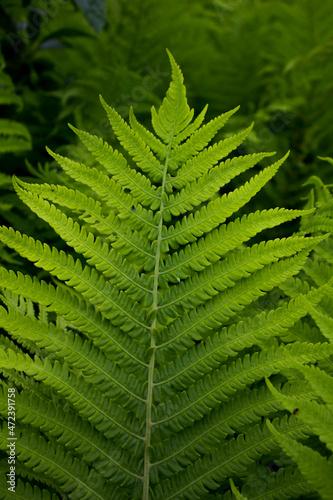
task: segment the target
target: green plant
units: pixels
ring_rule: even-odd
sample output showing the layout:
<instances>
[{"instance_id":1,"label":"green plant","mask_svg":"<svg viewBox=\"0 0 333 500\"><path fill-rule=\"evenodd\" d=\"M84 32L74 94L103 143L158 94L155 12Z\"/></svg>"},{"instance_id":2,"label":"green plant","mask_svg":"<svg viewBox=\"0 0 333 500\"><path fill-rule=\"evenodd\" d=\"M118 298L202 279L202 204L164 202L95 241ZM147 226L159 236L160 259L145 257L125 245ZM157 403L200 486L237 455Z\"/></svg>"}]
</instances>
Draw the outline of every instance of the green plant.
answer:
<instances>
[{"instance_id":1,"label":"green plant","mask_svg":"<svg viewBox=\"0 0 333 500\"><path fill-rule=\"evenodd\" d=\"M78 60L82 39L87 38L91 41L98 38L84 19L82 13L74 2L54 1L50 2L13 0L0 3L0 57L6 67L6 74L0 73L0 104L12 104L5 111L6 123L0 123L0 136L7 135L7 141L2 140L0 153L24 152L33 163L46 160L45 147L45 140L54 147L64 142L68 129L64 124L67 108L56 91L62 89L65 93L69 78L75 79L79 71L73 60ZM3 160L3 168L6 173L19 173L25 175L24 161L13 155L7 155ZM91 23L97 32L104 22L103 15L103 0L91 6L96 8L96 16L90 16ZM77 2L88 18L89 2L81 0ZM16 122L16 116L13 112L13 104L20 108L20 123ZM75 54L72 59L70 54L73 50L73 44L75 44ZM31 145L31 136L33 140L33 149Z\"/></svg>"},{"instance_id":2,"label":"green plant","mask_svg":"<svg viewBox=\"0 0 333 500\"><path fill-rule=\"evenodd\" d=\"M6 118L2 117L0 120L0 137L1 141L0 146L0 154L7 153L12 153L25 152L31 149L31 139L30 134L25 125L10 118L11 117ZM1 52L0 53L0 106L7 106L12 107L14 106L20 110L22 109L23 105L22 99L16 94L14 85L9 75L3 71L5 64ZM1 116L5 116L4 112Z\"/></svg>"},{"instance_id":3,"label":"green plant","mask_svg":"<svg viewBox=\"0 0 333 500\"><path fill-rule=\"evenodd\" d=\"M262 421L263 415L274 419L275 428L295 439L306 436L308 428L286 414L283 407L267 388L263 377L271 376L272 384L286 395L308 394L308 386L297 380L287 381L286 374L299 363L326 359L331 348L325 343L298 342L290 345L279 342L280 336L319 302L326 290L325 284L293 299L264 306L265 295L302 269L311 250L327 236L311 237L296 235L245 247L245 243L263 230L312 212L281 209L263 210L226 222L272 178L285 158L278 160L233 191L220 195L230 181L272 154L262 153L223 160L245 140L251 128L208 146L235 109L203 125L206 108L196 117L188 106L182 73L171 55L172 81L160 109L151 108L154 134L142 126L130 112L130 126L101 99L113 129L128 158L97 137L73 127L74 131L105 170L97 170L50 152L66 173L85 187L84 191L50 184L29 184L14 177L14 186L22 201L57 232L71 249L66 253L2 226L0 240L54 277L46 281L0 268L0 284L3 288L0 324L8 333L1 337L0 366L2 373L0 406L3 422L0 434L0 449L7 450L7 388L17 387L16 408L17 497L92 499L200 499L229 491L229 477L239 485L249 483L264 468L265 472L279 446ZM281 499L296 468L286 463L286 473L280 480ZM4 498L10 497L3 478L0 487ZM295 481L294 488L301 496L304 485ZM0 466L4 472L8 465L5 457Z\"/></svg>"},{"instance_id":4,"label":"green plant","mask_svg":"<svg viewBox=\"0 0 333 500\"><path fill-rule=\"evenodd\" d=\"M309 401L295 397L286 397L278 393L268 380L267 382L272 391L287 409L298 416L296 417L312 428L313 432L319 436L320 440L327 446L327 450L323 450L317 451L288 437L280 435L274 428L272 424L268 423L270 429L285 452L294 459L308 483L317 491L324 500L330 500L332 495L333 487L333 464L332 460L333 444L333 377L316 367L300 367L299 369L304 375L311 385L317 399Z\"/></svg>"},{"instance_id":5,"label":"green plant","mask_svg":"<svg viewBox=\"0 0 333 500\"><path fill-rule=\"evenodd\" d=\"M313 439L308 443L301 443L279 434L268 421L268 426L283 450L295 461L308 484L316 491L321 498L329 500L332 496L333 484L332 480L333 466L332 460L333 442L332 426L333 422L333 372L332 355L310 367L302 364L297 368L296 377L304 376L304 380L308 382L311 390L306 399L295 396L285 396L281 394L272 386L271 382L267 380L269 388L282 404L302 422L308 425L313 435L319 438L319 442ZM311 257L306 263L299 277L289 279L280 287L292 298L308 293L311 288L324 284L328 285L325 296L315 305L309 305L309 316L296 324L294 328L290 329L285 340L292 342L301 340L313 343L333 340L332 332L333 320L332 314L333 306L333 292L332 288L333 278L332 235L318 244ZM329 188L317 177L313 176L305 183L312 186L306 202L306 208L316 208L316 212L302 216L300 229L302 234L320 235L324 232L332 232L333 198ZM332 158L321 158L332 164Z\"/></svg>"}]
</instances>

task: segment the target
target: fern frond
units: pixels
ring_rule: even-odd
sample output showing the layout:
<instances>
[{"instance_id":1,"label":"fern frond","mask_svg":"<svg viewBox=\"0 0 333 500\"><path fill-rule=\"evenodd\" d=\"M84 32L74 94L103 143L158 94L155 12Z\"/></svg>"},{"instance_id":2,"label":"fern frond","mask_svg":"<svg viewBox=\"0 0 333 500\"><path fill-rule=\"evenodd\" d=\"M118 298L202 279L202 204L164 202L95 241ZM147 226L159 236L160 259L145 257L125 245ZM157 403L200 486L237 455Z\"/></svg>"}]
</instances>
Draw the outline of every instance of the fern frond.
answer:
<instances>
[{"instance_id":1,"label":"fern frond","mask_svg":"<svg viewBox=\"0 0 333 500\"><path fill-rule=\"evenodd\" d=\"M0 145L0 153L14 152L21 151L25 151L31 149L31 137L29 132L27 128L22 124L13 120L1 119L0 122L0 135L2 139Z\"/></svg>"},{"instance_id":2,"label":"fern frond","mask_svg":"<svg viewBox=\"0 0 333 500\"><path fill-rule=\"evenodd\" d=\"M316 363L312 366L305 366L301 363L297 368L297 372L301 372L313 388L313 396L307 400L300 400L294 395L287 397L280 395L267 379L267 383L270 389L287 409L295 414L299 420L307 423L313 432L326 447L318 447L319 440L315 441L315 446L305 446L298 442L279 435L269 423L270 428L282 448L296 463L309 485L318 492L321 498L330 498L333 486L332 480L333 422L333 381L330 355L323 362ZM294 296L300 291L310 289L314 284L327 283L327 292L318 304L309 304L309 313L321 334L322 338L332 339L332 318L330 314L333 302L332 297L332 282L333 282L330 250L332 246L332 239L330 238L320 243L321 249L314 252L312 257L304 267L305 275L304 283L298 279L291 279L282 287L288 295ZM308 232L319 233L326 227L331 228L332 218L332 197L327 187L317 178L312 177L309 182L315 184L315 189L311 192L306 206L317 206L316 212L303 218L301 226L303 233ZM304 332L309 336L309 328L298 331Z\"/></svg>"},{"instance_id":3,"label":"fern frond","mask_svg":"<svg viewBox=\"0 0 333 500\"><path fill-rule=\"evenodd\" d=\"M297 217L316 218L311 202L306 210L267 209L237 218L237 211L252 199L277 171L285 157L254 174L249 181L230 192L226 185L272 154L262 152L238 158L234 150L247 138L253 126L210 144L236 109L203 123L207 107L196 117L187 100L182 71L169 53L172 75L170 86L159 110L152 109L152 131L139 123L131 109L129 124L100 98L114 132L125 152L121 153L92 134L72 128L90 152L91 165L81 164L49 151L70 180L70 185L30 184L14 177L14 187L21 200L56 232L66 246L53 246L6 227L0 228L0 240L41 269L43 280L0 268L0 327L7 332L0 337L0 411L3 422L0 438L0 448L6 451L6 396L10 387L17 389L17 493L48 500L43 491L45 484L58 495L80 500L114 500L187 499L220 498L220 493L242 495L251 481L256 479L279 451L278 443L262 419L269 417L280 434L304 440L314 431L293 414L289 419L281 397L307 405L320 402L315 393L328 380L301 379L302 363L317 363L328 366L333 347L325 342L325 329L317 315L326 315L333 302L330 272L320 264L310 264L313 249L321 248L322 256L330 251L328 235L307 236L304 231L290 237L244 246L253 236ZM279 462L289 473L276 475L265 491L271 495L307 492L285 454L279 454ZM322 205L320 215L326 221L332 214L332 207ZM273 394L265 384L264 377L270 377ZM325 414L312 408L311 418ZM323 442L332 443L328 433ZM286 485L295 478L298 485ZM305 285L297 276L306 276ZM29 490L28 483L39 486Z\"/></svg>"},{"instance_id":4,"label":"fern frond","mask_svg":"<svg viewBox=\"0 0 333 500\"><path fill-rule=\"evenodd\" d=\"M281 258L290 256L308 246L311 247L321 241L322 237L312 240L309 238L305 240L296 236L285 239L280 239L253 246L230 256L208 267L204 270L193 275L175 287L170 288L164 298L164 304L160 307L165 313L171 316L173 308L179 306L183 308L188 309L201 304L226 288L235 286L235 283L242 278L248 277L254 272L267 266Z\"/></svg>"},{"instance_id":5,"label":"fern frond","mask_svg":"<svg viewBox=\"0 0 333 500\"><path fill-rule=\"evenodd\" d=\"M194 422L192 426L185 428L183 432L167 437L156 446L154 453L156 467L162 465L172 471L178 466L189 465L195 459L200 457L201 450L212 451L228 436L232 436L236 431L240 431L253 423L258 423L264 417L283 409L283 405L279 402L278 398L264 386L257 389L250 390L247 388L230 397L224 405L215 409L202 419ZM298 382L287 383L280 389L284 395L295 394L302 398L310 397L311 393L308 383Z\"/></svg>"},{"instance_id":6,"label":"fern frond","mask_svg":"<svg viewBox=\"0 0 333 500\"><path fill-rule=\"evenodd\" d=\"M320 286L322 284L330 282L331 278L332 278L331 274L331 270L329 266L327 266L325 262L315 261L310 260L307 264L304 269L306 273L316 284Z\"/></svg>"},{"instance_id":7,"label":"fern frond","mask_svg":"<svg viewBox=\"0 0 333 500\"><path fill-rule=\"evenodd\" d=\"M19 153L29 151L31 148L32 144L30 132L24 124L14 120L4 118L0 118L0 153ZM3 64L1 64L0 73L0 106L9 105L13 105L17 107L19 111L23 108L23 102L21 96L16 93L14 85L9 75L3 72Z\"/></svg>"},{"instance_id":8,"label":"fern frond","mask_svg":"<svg viewBox=\"0 0 333 500\"><path fill-rule=\"evenodd\" d=\"M0 153L21 152L26 151L31 149L31 143L30 143L24 138L18 136L12 135L14 136L5 136L4 140L1 140L0 149Z\"/></svg>"},{"instance_id":9,"label":"fern frond","mask_svg":"<svg viewBox=\"0 0 333 500\"><path fill-rule=\"evenodd\" d=\"M73 232L74 226L66 233L62 230L64 223L61 226L62 235L66 240L77 252L82 253L88 259L87 263L95 266L97 270L101 272L114 284L121 289L125 289L129 295L133 295L134 300L140 300L150 291L145 285L144 280L145 276L140 276L138 272L128 263L121 258L106 242L102 242L100 238L87 233L84 228ZM19 181L19 185L24 185L25 189L72 209L85 212L79 216L94 227L94 223L98 224L100 231L109 234L110 228L105 221L105 217L101 214L101 208L97 202L90 198L90 199L78 191L69 190L64 186L52 186L30 184L26 184ZM53 227L59 231L60 225L53 222ZM57 219L61 221L65 219L62 217Z\"/></svg>"},{"instance_id":10,"label":"fern frond","mask_svg":"<svg viewBox=\"0 0 333 500\"><path fill-rule=\"evenodd\" d=\"M111 179L103 173L54 154L52 154L63 168L70 175L76 180L84 183L93 189L96 193L116 215L117 214L120 220L127 220L134 230L146 229L146 231L141 231L144 237L148 231L156 231L158 222L157 217L150 211L137 204L137 200L128 194ZM74 201L73 191L68 192L64 186L53 187L53 193L56 189L58 196L52 195L49 187L44 186L38 188L34 187L34 191L49 199L50 194L56 202L75 210L84 211L84 218L87 222L94 223L99 222L98 227L101 232L108 234L112 231L111 227L107 225L107 218L101 214L103 207L99 205L95 209L96 202L90 198L85 197L79 192L75 191L75 197L77 200L77 206ZM88 214L91 215L88 219Z\"/></svg>"},{"instance_id":11,"label":"fern frond","mask_svg":"<svg viewBox=\"0 0 333 500\"><path fill-rule=\"evenodd\" d=\"M270 389L290 412L297 410L297 417L307 423L332 452L333 450L333 433L332 429L333 425L333 415L329 407L321 404L315 401L299 401L297 397L284 397L280 395L268 380L265 381ZM332 377L327 376L330 390L327 387L326 393L330 393L330 397L332 400L333 388L333 381Z\"/></svg>"},{"instance_id":12,"label":"fern frond","mask_svg":"<svg viewBox=\"0 0 333 500\"><path fill-rule=\"evenodd\" d=\"M15 495L18 500L59 500L59 496L54 493L50 493L48 489L40 489L37 485L32 486L27 482L23 482L19 477L15 486ZM3 500L12 500L13 495L12 492L8 491L8 484L6 480L6 476L2 475L0 478L0 492L2 496Z\"/></svg>"},{"instance_id":13,"label":"fern frond","mask_svg":"<svg viewBox=\"0 0 333 500\"><path fill-rule=\"evenodd\" d=\"M328 338L332 343L333 339L333 334L332 330L333 322L333 318L330 316L324 311L323 311L321 307L316 307L318 308L311 308L310 313L312 317L315 321L324 337Z\"/></svg>"},{"instance_id":14,"label":"fern frond","mask_svg":"<svg viewBox=\"0 0 333 500\"><path fill-rule=\"evenodd\" d=\"M247 498L242 495L237 489L234 484L233 480L231 478L230 481L231 490L236 500L247 500Z\"/></svg>"},{"instance_id":15,"label":"fern frond","mask_svg":"<svg viewBox=\"0 0 333 500\"><path fill-rule=\"evenodd\" d=\"M1 88L0 91L0 104L3 105L10 105L14 104L20 108L22 108L23 103L22 102L22 98L17 94L8 90L10 90L9 88L5 89ZM3 73L1 76L4 77Z\"/></svg>"},{"instance_id":16,"label":"fern frond","mask_svg":"<svg viewBox=\"0 0 333 500\"><path fill-rule=\"evenodd\" d=\"M173 141L177 140L177 136L189 125L193 117L194 111L189 108L186 97L186 90L183 81L183 76L180 69L170 52L168 50L168 54L171 65L172 73L172 80L162 104L157 113L154 107L152 109L152 124L156 133L169 147L169 148L173 146Z\"/></svg>"},{"instance_id":17,"label":"fern frond","mask_svg":"<svg viewBox=\"0 0 333 500\"><path fill-rule=\"evenodd\" d=\"M49 203L41 197L17 187L20 196L31 209L35 210L38 215L52 226L64 240L73 246L83 233L83 241L88 238L92 239L93 235L88 232L85 227L81 226L70 217L67 216L53 205ZM150 250L149 243L142 238L137 232L127 228L124 228L120 219L115 216L111 211L108 215L100 224L108 235L108 239L113 242L113 246L117 248L123 254L127 256L132 253L133 259L139 259L140 262L147 263L147 266L152 265L153 260L153 256ZM82 241L78 246L78 252L82 251Z\"/></svg>"},{"instance_id":18,"label":"fern frond","mask_svg":"<svg viewBox=\"0 0 333 500\"><path fill-rule=\"evenodd\" d=\"M177 146L184 141L189 137L197 130L198 130L202 123L205 117L208 108L207 104L195 119L192 123L191 123L181 132L173 139L173 146Z\"/></svg>"},{"instance_id":19,"label":"fern frond","mask_svg":"<svg viewBox=\"0 0 333 500\"><path fill-rule=\"evenodd\" d=\"M207 149L205 147L210 141L210 140L225 123L233 113L237 111L237 107L236 109L213 120L196 132L197 137L191 136L188 142L176 149L170 161L175 171L180 164L176 176L166 180L166 190L170 189L169 184L179 189L186 187L188 182L192 182L207 172L221 159L225 157L239 146L246 139L250 132L253 125L241 132L225 139ZM200 153L196 154L197 149ZM197 155L192 157L193 153ZM187 144L187 149L184 148Z\"/></svg>"},{"instance_id":20,"label":"fern frond","mask_svg":"<svg viewBox=\"0 0 333 500\"><path fill-rule=\"evenodd\" d=\"M129 118L131 127L136 134L141 137L141 138L149 147L154 153L156 153L160 160L164 160L167 155L167 146L160 141L157 137L148 130L141 124L139 123L134 114L133 108L131 106L129 114Z\"/></svg>"},{"instance_id":21,"label":"fern frond","mask_svg":"<svg viewBox=\"0 0 333 500\"><path fill-rule=\"evenodd\" d=\"M301 317L308 313L308 304L304 297L300 296L275 310L268 312L264 311L252 318L248 318L230 326L229 328L225 327L220 331L209 337L202 342L185 351L183 355L177 357L177 359L164 365L161 370L161 382L157 382L156 386L172 383L174 387L184 388L188 384L217 368L228 356L233 357L242 350L259 344L262 340L283 334L288 329ZM318 292L310 293L308 299L315 304L326 291L322 290Z\"/></svg>"},{"instance_id":22,"label":"fern frond","mask_svg":"<svg viewBox=\"0 0 333 500\"><path fill-rule=\"evenodd\" d=\"M307 258L308 251L304 251L299 253L296 257L291 257L272 264L268 269L264 268L257 271L246 278L239 280L232 288L223 291L196 309L191 309L187 315L176 319L167 329L161 331L161 338L159 348L159 354L166 355L163 351L168 350L168 346L172 344L172 349L177 349L178 345L183 346L188 346L194 342L189 339L200 340L202 337L202 333L206 333L227 321L240 311L247 305L270 290L277 286L291 275L297 273L302 267ZM160 316L162 324L164 323L163 319L163 311L161 311Z\"/></svg>"},{"instance_id":23,"label":"fern frond","mask_svg":"<svg viewBox=\"0 0 333 500\"><path fill-rule=\"evenodd\" d=\"M52 155L59 163L65 171L77 181L79 181L91 187L101 199L105 201L115 214L119 215L123 219L130 219L131 224L136 229L140 229L147 224L156 229L152 215L154 215L138 205L138 210L133 210L138 203L132 196L128 194L106 175L98 171L94 168L88 168L83 165L68 159L52 153ZM31 185L15 179L15 184L27 189L33 188L33 192L39 194L43 197L57 202L73 210L84 211L84 220L90 222L101 221L102 216L101 213L103 208L100 203L91 198L89 198L78 191L68 190L65 186ZM91 218L88 218L88 214L91 214Z\"/></svg>"},{"instance_id":24,"label":"fern frond","mask_svg":"<svg viewBox=\"0 0 333 500\"><path fill-rule=\"evenodd\" d=\"M327 405L327 408L331 411L333 411L333 378L323 371L315 368L316 367L303 367L298 369L300 369L313 388L316 392L322 399Z\"/></svg>"},{"instance_id":25,"label":"fern frond","mask_svg":"<svg viewBox=\"0 0 333 500\"><path fill-rule=\"evenodd\" d=\"M291 467L285 467L278 470L275 474L273 473L256 480L247 481L241 491L247 500L272 500L292 498L304 498L314 492L313 491L308 484L297 468ZM223 496L223 500L231 500L231 496L227 494Z\"/></svg>"},{"instance_id":26,"label":"fern frond","mask_svg":"<svg viewBox=\"0 0 333 500\"><path fill-rule=\"evenodd\" d=\"M333 463L322 456L317 452L306 446L284 435L282 436L269 421L267 425L278 442L286 452L290 456L296 461L303 475L311 486L316 490L324 500L330 500L333 489Z\"/></svg>"},{"instance_id":27,"label":"fern frond","mask_svg":"<svg viewBox=\"0 0 333 500\"><path fill-rule=\"evenodd\" d=\"M53 365L48 358L41 360L37 357L33 360L27 355L17 354L10 350L7 352L1 349L0 353L1 359L1 367L6 368L20 370L51 387L63 397L67 399L79 413L83 417L88 418L91 423L107 437L111 437L117 439L126 437L126 441L129 446L138 445L143 438L139 435L139 423L130 413L114 402L111 403L107 397L99 391L95 385L83 381L82 377L78 376L65 365L62 365L56 360Z\"/></svg>"}]
</instances>

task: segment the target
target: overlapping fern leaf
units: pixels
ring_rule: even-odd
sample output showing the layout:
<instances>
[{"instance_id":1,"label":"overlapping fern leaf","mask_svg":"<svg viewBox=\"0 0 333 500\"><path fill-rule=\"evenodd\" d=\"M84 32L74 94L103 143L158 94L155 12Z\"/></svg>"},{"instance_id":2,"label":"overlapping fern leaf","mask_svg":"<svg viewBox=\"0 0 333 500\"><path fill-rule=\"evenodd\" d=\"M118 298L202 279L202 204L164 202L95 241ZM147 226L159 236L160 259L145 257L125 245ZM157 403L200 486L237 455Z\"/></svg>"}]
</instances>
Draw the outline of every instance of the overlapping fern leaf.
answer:
<instances>
[{"instance_id":1,"label":"overlapping fern leaf","mask_svg":"<svg viewBox=\"0 0 333 500\"><path fill-rule=\"evenodd\" d=\"M333 445L333 378L318 367L313 366L311 367L300 367L300 370L311 385L318 399L314 399L309 401L293 396L286 397L278 393L272 386L268 380L268 383L272 391L287 409L297 415L298 419L309 426L327 448L324 447L319 451L296 441L286 436L280 435L276 429L269 422L268 425L277 441L285 451L297 464L306 482L317 491L322 499L326 500L330 500L332 496L333 486L333 463L332 459Z\"/></svg>"},{"instance_id":2,"label":"overlapping fern leaf","mask_svg":"<svg viewBox=\"0 0 333 500\"><path fill-rule=\"evenodd\" d=\"M279 393L267 379L267 384L272 392L284 406L302 422L309 426L313 434L319 438L320 445L315 441L309 444L304 444L279 434L269 422L268 426L283 450L294 460L308 485L314 489L322 499L328 500L332 497L333 485L333 454L333 359L329 350L327 357L310 367L300 364L297 370L312 387L313 394L309 401L295 396L286 396ZM333 278L332 235L319 244L304 267L302 279L296 278L290 278L282 286L283 290L291 297L296 297L300 293L304 293L312 287L325 283L327 292L317 304L312 304L309 310L311 320L301 321L288 334L288 341L297 341L301 338L310 342L326 340L332 344L333 340L333 307ZM312 176L306 184L313 185L308 198L306 206L316 208L315 213L303 216L301 222L301 229L304 234L320 235L327 231L332 232L333 202L333 197L329 188L318 177ZM329 163L333 161L328 158Z\"/></svg>"},{"instance_id":3,"label":"overlapping fern leaf","mask_svg":"<svg viewBox=\"0 0 333 500\"><path fill-rule=\"evenodd\" d=\"M276 429L288 437L304 438L310 429L285 411L277 396L267 388L264 377L269 377L282 394L308 398L310 384L293 379L289 384L282 375L301 362L314 362L326 358L329 347L326 342L284 344L278 340L316 305L327 291L325 283L263 310L254 308L255 302L300 271L313 248L327 237L323 234L312 238L301 235L244 246L256 234L310 212L271 209L236 218L236 214L275 174L284 159L276 161L235 190L228 193L227 182L256 165L267 153L226 159L245 139L250 129L216 143L210 142L236 110L232 110L203 125L205 110L196 117L188 105L182 73L171 55L172 81L159 111L152 109L153 132L143 127L131 112L129 125L101 99L113 129L125 153L118 152L98 138L80 130L73 129L103 169L96 169L49 152L69 176L77 182L77 189L47 184L28 184L16 178L13 183L20 198L69 245L66 253L4 226L0 229L0 240L53 277L47 281L0 268L0 284L3 289L0 325L8 333L1 338L0 363L2 374L0 411L3 417L0 439L1 450L7 450L7 388L17 387L16 412L17 493L21 498L123 499L197 499L228 493L232 477L237 485L256 476L280 447L261 417L270 416ZM304 485L292 466L269 484L285 495L289 477L293 477L294 491L304 492ZM4 479L0 484L2 497L10 499Z\"/></svg>"}]
</instances>

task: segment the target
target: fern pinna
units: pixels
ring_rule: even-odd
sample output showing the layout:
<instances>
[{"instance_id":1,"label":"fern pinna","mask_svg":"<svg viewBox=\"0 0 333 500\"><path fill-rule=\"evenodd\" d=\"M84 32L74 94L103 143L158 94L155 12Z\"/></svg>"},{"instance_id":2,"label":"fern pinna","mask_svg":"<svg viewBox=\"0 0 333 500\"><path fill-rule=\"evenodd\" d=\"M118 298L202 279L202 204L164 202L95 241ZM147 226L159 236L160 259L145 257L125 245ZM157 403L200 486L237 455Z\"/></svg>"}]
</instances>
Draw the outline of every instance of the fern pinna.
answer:
<instances>
[{"instance_id":1,"label":"fern pinna","mask_svg":"<svg viewBox=\"0 0 333 500\"><path fill-rule=\"evenodd\" d=\"M229 491L229 477L238 485L252 481L279 447L262 418L269 415L276 430L295 438L303 438L309 430L288 413L266 386L264 376L269 377L282 394L306 395L309 386L297 380L288 383L278 372L287 372L293 363L312 362L327 356L327 344L296 343L284 345L276 339L320 301L325 285L269 309L259 310L261 297L301 270L310 251L325 237L296 236L247 246L243 244L261 231L298 217L305 212L273 209L225 221L247 203L276 172L283 159L262 170L238 189L220 194L228 182L271 154L256 154L223 160L243 142L251 129L208 145L236 110L225 113L203 125L206 108L195 118L187 102L182 73L170 54L172 81L159 111L152 109L153 134L139 123L131 111L129 125L101 99L113 129L126 154L117 151L97 137L71 127L100 165L95 169L50 152L54 159L78 184L77 191L60 185L28 184L14 177L14 185L19 196L38 216L48 222L70 248L68 253L2 226L1 241L54 277L47 281L0 268L0 283L3 288L0 324L7 332L1 339L0 366L3 373L0 410L2 414L1 449L7 450L7 388L17 387L16 406L17 498L111 499L202 499ZM310 490L287 459L285 473L269 484L263 498L269 498L269 488L284 492L292 475L294 490L301 495ZM1 495L11 498L6 485L7 457L3 453Z\"/></svg>"}]
</instances>

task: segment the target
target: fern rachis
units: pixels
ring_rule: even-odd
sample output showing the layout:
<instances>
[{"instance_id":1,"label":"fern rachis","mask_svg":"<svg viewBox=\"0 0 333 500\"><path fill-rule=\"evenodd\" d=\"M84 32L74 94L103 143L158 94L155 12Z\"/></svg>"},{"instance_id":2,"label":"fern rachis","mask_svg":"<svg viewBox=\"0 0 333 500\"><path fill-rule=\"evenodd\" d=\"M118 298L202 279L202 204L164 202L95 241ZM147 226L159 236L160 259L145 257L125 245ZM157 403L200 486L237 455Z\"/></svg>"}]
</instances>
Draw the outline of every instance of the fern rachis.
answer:
<instances>
[{"instance_id":1,"label":"fern rachis","mask_svg":"<svg viewBox=\"0 0 333 500\"><path fill-rule=\"evenodd\" d=\"M276 209L259 212L226 222L274 176L283 159L262 170L241 187L221 196L218 191L236 176L255 166L268 153L225 159L247 136L250 129L209 146L211 141L235 110L202 125L205 110L193 121L194 112L188 106L182 73L170 54L173 81L159 110L152 109L153 133L142 126L131 111L129 125L102 100L114 132L132 162L98 138L73 129L99 163L99 167L89 167L50 152L66 173L79 183L76 190L50 184L28 184L14 177L14 186L20 198L68 244L68 253L4 227L0 229L0 240L53 276L52 283L0 268L0 284L3 288L0 324L9 334L1 339L0 366L3 373L0 412L6 420L5 398L7 386L17 386L18 454L21 478L16 488L30 499L29 480L37 481L40 496L46 484L55 495L67 495L74 499L140 499L202 498L209 492L229 490L228 476L247 482L246 467L279 447L268 429L261 421L261 416L276 417L275 426L293 437L305 437L310 429L283 415L283 407L266 387L264 379L301 363L327 358L328 344L297 343L280 346L279 338L322 299L326 287L313 288L271 309L253 313L250 305L302 269L311 250L327 236L309 237L298 235L244 247L246 242L261 231L311 212ZM309 394L309 385L295 382L277 387L285 394ZM5 423L0 434L2 450L6 448ZM281 481L295 473L289 466ZM68 426L63 408L68 408Z\"/></svg>"}]
</instances>

